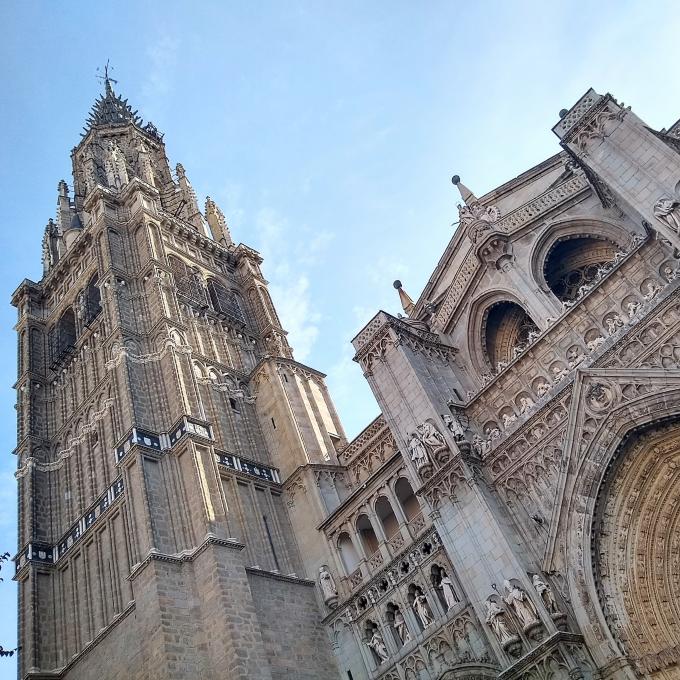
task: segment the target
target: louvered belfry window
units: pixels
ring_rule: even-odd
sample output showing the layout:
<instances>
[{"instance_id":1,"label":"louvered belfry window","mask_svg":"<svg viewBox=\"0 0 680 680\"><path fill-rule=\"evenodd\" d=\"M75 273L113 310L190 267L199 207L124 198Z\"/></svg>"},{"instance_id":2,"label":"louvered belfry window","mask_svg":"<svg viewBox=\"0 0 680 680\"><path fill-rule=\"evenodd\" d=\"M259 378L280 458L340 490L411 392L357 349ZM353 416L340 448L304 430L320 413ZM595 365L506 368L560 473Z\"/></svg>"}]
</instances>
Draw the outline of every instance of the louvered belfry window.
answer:
<instances>
[{"instance_id":1,"label":"louvered belfry window","mask_svg":"<svg viewBox=\"0 0 680 680\"><path fill-rule=\"evenodd\" d=\"M227 290L225 286L215 279L209 279L208 284L208 293L211 305L215 312L229 316L241 322L245 321L243 313L236 296L233 292Z\"/></svg>"},{"instance_id":2,"label":"louvered belfry window","mask_svg":"<svg viewBox=\"0 0 680 680\"><path fill-rule=\"evenodd\" d=\"M175 282L177 293L192 302L204 307L207 303L207 298L205 288L203 284L202 278L198 272L190 269L181 259L170 256L169 261Z\"/></svg>"}]
</instances>

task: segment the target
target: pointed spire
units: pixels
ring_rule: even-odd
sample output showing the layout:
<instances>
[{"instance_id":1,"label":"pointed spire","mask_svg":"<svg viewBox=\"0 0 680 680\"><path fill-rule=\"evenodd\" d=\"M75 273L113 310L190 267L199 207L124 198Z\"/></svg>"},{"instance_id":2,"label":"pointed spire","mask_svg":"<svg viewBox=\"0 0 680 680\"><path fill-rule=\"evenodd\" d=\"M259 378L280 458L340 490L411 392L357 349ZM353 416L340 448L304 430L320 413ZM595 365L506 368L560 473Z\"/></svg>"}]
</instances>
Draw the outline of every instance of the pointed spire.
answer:
<instances>
[{"instance_id":1,"label":"pointed spire","mask_svg":"<svg viewBox=\"0 0 680 680\"><path fill-rule=\"evenodd\" d=\"M458 189L463 200L466 205L470 206L477 203L478 201L477 197L462 183L458 175L454 175L452 178L452 182Z\"/></svg>"},{"instance_id":2,"label":"pointed spire","mask_svg":"<svg viewBox=\"0 0 680 680\"><path fill-rule=\"evenodd\" d=\"M400 280L395 280L393 284L394 288L397 289L401 303L403 309L407 316L410 316L413 311L415 307L415 304L411 297L403 290L402 284Z\"/></svg>"},{"instance_id":3,"label":"pointed spire","mask_svg":"<svg viewBox=\"0 0 680 680\"><path fill-rule=\"evenodd\" d=\"M202 229L203 225L203 218L198 207L197 197L193 188L187 176L184 167L179 162L176 166L176 173L180 190L180 194L182 199L182 206L186 221L192 224L198 229Z\"/></svg>"},{"instance_id":4,"label":"pointed spire","mask_svg":"<svg viewBox=\"0 0 680 680\"><path fill-rule=\"evenodd\" d=\"M214 240L224 245L229 245L233 243L224 214L211 198L208 196L205 203L205 215Z\"/></svg>"}]
</instances>

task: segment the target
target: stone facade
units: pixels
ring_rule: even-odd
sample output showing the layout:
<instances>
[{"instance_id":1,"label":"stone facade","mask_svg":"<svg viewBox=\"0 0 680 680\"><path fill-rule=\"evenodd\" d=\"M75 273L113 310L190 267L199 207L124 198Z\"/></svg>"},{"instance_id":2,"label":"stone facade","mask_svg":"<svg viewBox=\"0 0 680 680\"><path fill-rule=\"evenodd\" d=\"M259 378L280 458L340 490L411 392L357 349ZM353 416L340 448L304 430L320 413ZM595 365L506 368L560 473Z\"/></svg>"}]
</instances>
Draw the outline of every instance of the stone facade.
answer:
<instances>
[{"instance_id":1,"label":"stone facade","mask_svg":"<svg viewBox=\"0 0 680 680\"><path fill-rule=\"evenodd\" d=\"M680 678L680 507L678 442L680 438L680 126L655 132L611 96L588 91L553 127L562 147L559 153L479 199L454 176L461 197L459 226L416 302L397 284L407 317L379 312L352 342L383 414L348 443L320 372L296 362L266 288L257 252L233 243L225 218L210 198L201 212L183 166L171 171L159 131L136 116L107 83L73 156L74 196L59 183L57 219L45 228L43 280L23 282L12 299L19 312L18 423L20 678L274 678L366 680Z\"/></svg>"}]
</instances>

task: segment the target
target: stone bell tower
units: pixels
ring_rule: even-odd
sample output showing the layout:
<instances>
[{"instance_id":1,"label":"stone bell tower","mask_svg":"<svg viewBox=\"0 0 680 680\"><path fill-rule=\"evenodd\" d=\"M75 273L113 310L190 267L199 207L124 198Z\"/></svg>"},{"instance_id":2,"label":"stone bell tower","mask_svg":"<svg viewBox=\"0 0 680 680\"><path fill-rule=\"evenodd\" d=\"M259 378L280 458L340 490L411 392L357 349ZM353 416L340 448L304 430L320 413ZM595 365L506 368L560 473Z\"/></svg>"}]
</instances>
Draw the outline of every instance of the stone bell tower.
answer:
<instances>
[{"instance_id":1,"label":"stone bell tower","mask_svg":"<svg viewBox=\"0 0 680 680\"><path fill-rule=\"evenodd\" d=\"M202 212L183 166L169 166L162 134L116 93L107 75L104 92L94 104L80 142L72 152L73 184L59 182L56 217L48 221L43 242L44 277L38 282L24 280L12 297L18 312L18 426L19 546L16 563L19 598L20 678L170 678L329 679L338 677L318 611L321 600L313 580L330 558L326 545L317 540L308 552L300 550L296 520L290 518L283 483L296 469L334 470L345 436L320 373L296 362L268 292L257 251L233 242L224 214L209 197ZM322 520L321 504L303 520L312 526Z\"/></svg>"}]
</instances>

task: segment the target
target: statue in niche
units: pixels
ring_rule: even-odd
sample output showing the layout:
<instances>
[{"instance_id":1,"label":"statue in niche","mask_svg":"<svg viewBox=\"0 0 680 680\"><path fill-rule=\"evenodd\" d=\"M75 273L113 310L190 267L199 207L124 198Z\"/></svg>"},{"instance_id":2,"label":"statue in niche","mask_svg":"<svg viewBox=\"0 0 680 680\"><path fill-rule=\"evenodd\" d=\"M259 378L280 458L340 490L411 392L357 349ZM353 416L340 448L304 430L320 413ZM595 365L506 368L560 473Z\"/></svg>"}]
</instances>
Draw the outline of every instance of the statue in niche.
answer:
<instances>
[{"instance_id":1,"label":"statue in niche","mask_svg":"<svg viewBox=\"0 0 680 680\"><path fill-rule=\"evenodd\" d=\"M579 348L572 348L567 354L568 363L568 367L571 369L575 368L578 365L585 359L585 355L581 351Z\"/></svg>"},{"instance_id":2,"label":"statue in niche","mask_svg":"<svg viewBox=\"0 0 680 680\"><path fill-rule=\"evenodd\" d=\"M680 204L669 197L665 196L660 198L654 205L653 210L655 217L678 233L680 233L680 213L677 211Z\"/></svg>"},{"instance_id":3,"label":"statue in niche","mask_svg":"<svg viewBox=\"0 0 680 680\"><path fill-rule=\"evenodd\" d=\"M143 140L139 139L137 145L138 159L139 175L142 180L148 184L155 187L155 181L152 164L148 148Z\"/></svg>"},{"instance_id":4,"label":"statue in niche","mask_svg":"<svg viewBox=\"0 0 680 680\"><path fill-rule=\"evenodd\" d=\"M502 414L503 424L504 429L508 429L512 424L516 422L517 416L513 413L506 412Z\"/></svg>"},{"instance_id":5,"label":"statue in niche","mask_svg":"<svg viewBox=\"0 0 680 680\"><path fill-rule=\"evenodd\" d=\"M634 318L640 308L641 304L638 300L634 300L627 303L626 307L627 309L628 315L630 319Z\"/></svg>"},{"instance_id":6,"label":"statue in niche","mask_svg":"<svg viewBox=\"0 0 680 680\"><path fill-rule=\"evenodd\" d=\"M537 385L536 389L537 397L542 398L550 389L550 385L547 381L543 380Z\"/></svg>"},{"instance_id":7,"label":"statue in niche","mask_svg":"<svg viewBox=\"0 0 680 680\"><path fill-rule=\"evenodd\" d=\"M552 368L553 378L553 383L557 383L567 377L569 372L567 368L560 368L559 366L555 366Z\"/></svg>"},{"instance_id":8,"label":"statue in niche","mask_svg":"<svg viewBox=\"0 0 680 680\"><path fill-rule=\"evenodd\" d=\"M324 603L331 607L337 604L338 596L338 592L333 578L327 566L323 565L319 570L319 584L323 595Z\"/></svg>"},{"instance_id":9,"label":"statue in niche","mask_svg":"<svg viewBox=\"0 0 680 680\"><path fill-rule=\"evenodd\" d=\"M603 336L599 336L587 342L586 345L589 351L592 352L598 349L606 340Z\"/></svg>"},{"instance_id":10,"label":"statue in niche","mask_svg":"<svg viewBox=\"0 0 680 680\"><path fill-rule=\"evenodd\" d=\"M415 596L413 604L413 609L420 620L424 628L428 627L434 620L428 605L425 595L420 594Z\"/></svg>"},{"instance_id":11,"label":"statue in niche","mask_svg":"<svg viewBox=\"0 0 680 680\"><path fill-rule=\"evenodd\" d=\"M645 301L649 301L656 297L660 293L662 289L660 285L653 281L650 281L647 287L647 292L644 296Z\"/></svg>"},{"instance_id":12,"label":"statue in niche","mask_svg":"<svg viewBox=\"0 0 680 680\"><path fill-rule=\"evenodd\" d=\"M442 418L447 428L452 434L455 441L461 441L465 439L465 430L462 425L459 419L453 415L447 414L443 414Z\"/></svg>"},{"instance_id":13,"label":"statue in niche","mask_svg":"<svg viewBox=\"0 0 680 680\"><path fill-rule=\"evenodd\" d=\"M488 430L489 441L493 441L500 438L501 436L501 430L496 426L492 427Z\"/></svg>"},{"instance_id":14,"label":"statue in niche","mask_svg":"<svg viewBox=\"0 0 680 680\"><path fill-rule=\"evenodd\" d=\"M472 439L473 448L474 448L478 455L483 455L487 453L491 450L491 440L482 438L479 434L475 434Z\"/></svg>"},{"instance_id":15,"label":"statue in niche","mask_svg":"<svg viewBox=\"0 0 680 680\"><path fill-rule=\"evenodd\" d=\"M614 335L620 328L624 326L624 322L618 314L614 314L613 316L607 318L605 322L606 322L607 328L609 335Z\"/></svg>"},{"instance_id":16,"label":"statue in niche","mask_svg":"<svg viewBox=\"0 0 680 680\"><path fill-rule=\"evenodd\" d=\"M127 170L125 158L122 151L114 141L110 140L107 145L106 150L106 155L105 168L109 187L113 188L120 189L127 184L129 180Z\"/></svg>"},{"instance_id":17,"label":"statue in niche","mask_svg":"<svg viewBox=\"0 0 680 680\"><path fill-rule=\"evenodd\" d=\"M553 592L549 585L542 580L539 574L534 574L532 580L535 589L538 595L545 606L549 613L560 613Z\"/></svg>"},{"instance_id":18,"label":"statue in niche","mask_svg":"<svg viewBox=\"0 0 680 680\"><path fill-rule=\"evenodd\" d=\"M490 627L496 636L499 642L503 645L513 641L517 638L510 630L506 617L506 611L502 608L493 600L486 600L487 613L485 621Z\"/></svg>"},{"instance_id":19,"label":"statue in niche","mask_svg":"<svg viewBox=\"0 0 680 680\"><path fill-rule=\"evenodd\" d=\"M429 422L425 421L416 428L423 443L434 453L447 448L446 441L439 431Z\"/></svg>"},{"instance_id":20,"label":"statue in niche","mask_svg":"<svg viewBox=\"0 0 680 680\"><path fill-rule=\"evenodd\" d=\"M447 605L447 610L454 608L459 602L455 594L453 583L449 576L445 572L440 582L444 598Z\"/></svg>"},{"instance_id":21,"label":"statue in niche","mask_svg":"<svg viewBox=\"0 0 680 680\"><path fill-rule=\"evenodd\" d=\"M421 470L425 466L429 465L429 458L422 440L417 432L412 432L408 445L411 459L415 464L417 470Z\"/></svg>"},{"instance_id":22,"label":"statue in niche","mask_svg":"<svg viewBox=\"0 0 680 680\"><path fill-rule=\"evenodd\" d=\"M533 603L525 592L516 585L511 583L509 580L504 580L504 586L506 594L503 598L504 602L512 609L524 627L538 621L538 613Z\"/></svg>"},{"instance_id":23,"label":"statue in niche","mask_svg":"<svg viewBox=\"0 0 680 680\"><path fill-rule=\"evenodd\" d=\"M409 631L407 627L405 619L400 609L396 609L394 615L394 627L397 634L402 643L402 645L407 643L411 638Z\"/></svg>"},{"instance_id":24,"label":"statue in niche","mask_svg":"<svg viewBox=\"0 0 680 680\"><path fill-rule=\"evenodd\" d=\"M534 407L535 403L530 397L526 396L522 396L520 399L520 404L519 408L520 414L524 415L525 414Z\"/></svg>"},{"instance_id":25,"label":"statue in niche","mask_svg":"<svg viewBox=\"0 0 680 680\"><path fill-rule=\"evenodd\" d=\"M663 274L665 279L669 283L677 278L679 273L678 269L674 269L669 265L664 266Z\"/></svg>"},{"instance_id":26,"label":"statue in niche","mask_svg":"<svg viewBox=\"0 0 680 680\"><path fill-rule=\"evenodd\" d=\"M381 664L385 662L390 657L384 640L381 634L375 629L370 640L366 642L367 646L373 650L379 659Z\"/></svg>"}]
</instances>

